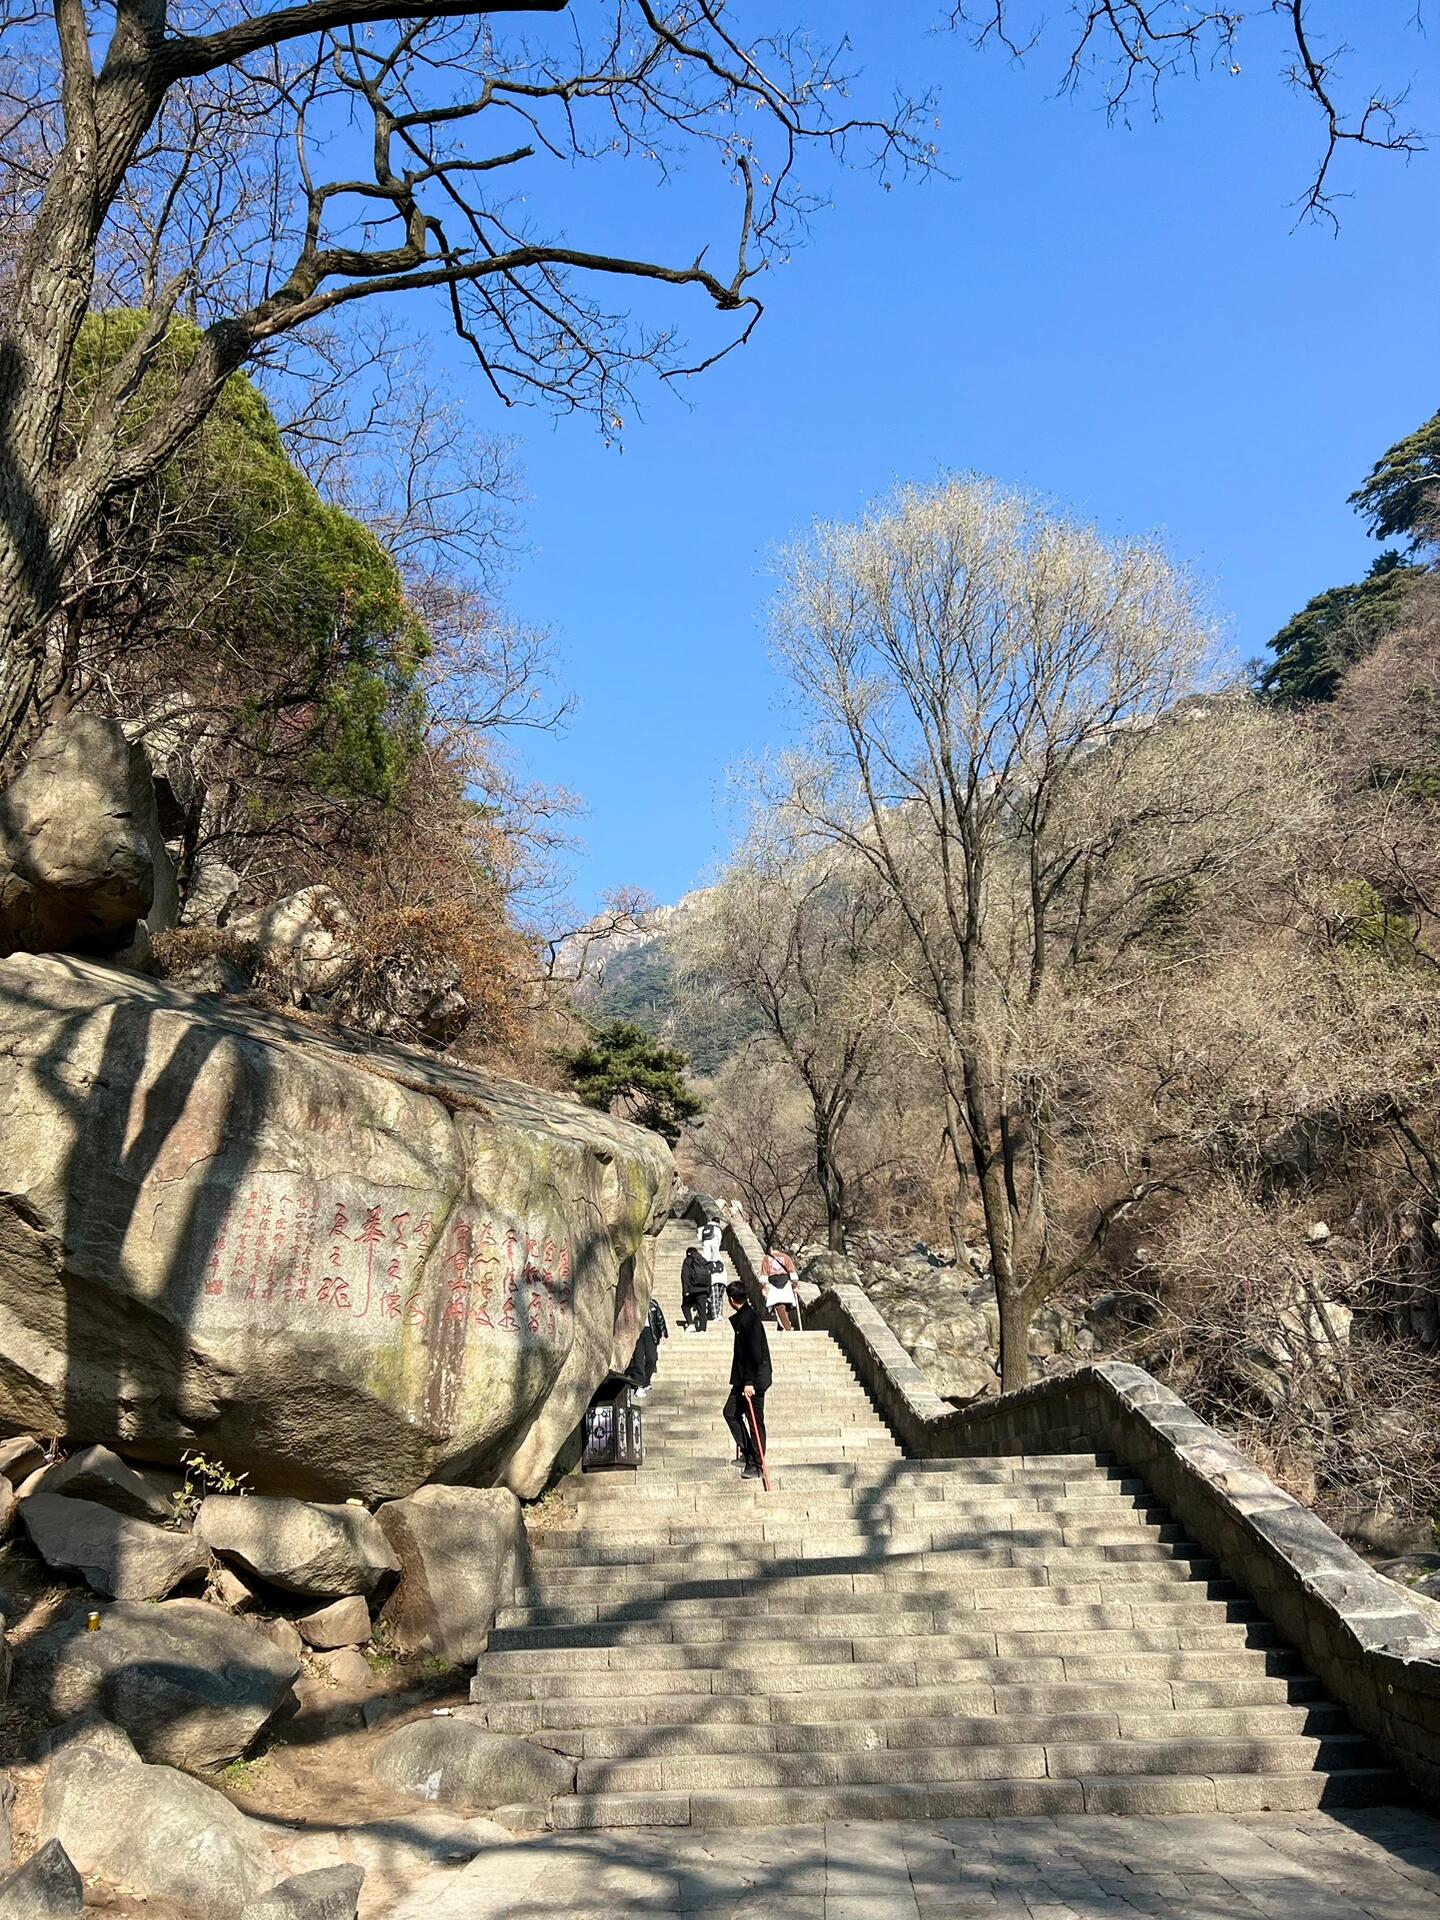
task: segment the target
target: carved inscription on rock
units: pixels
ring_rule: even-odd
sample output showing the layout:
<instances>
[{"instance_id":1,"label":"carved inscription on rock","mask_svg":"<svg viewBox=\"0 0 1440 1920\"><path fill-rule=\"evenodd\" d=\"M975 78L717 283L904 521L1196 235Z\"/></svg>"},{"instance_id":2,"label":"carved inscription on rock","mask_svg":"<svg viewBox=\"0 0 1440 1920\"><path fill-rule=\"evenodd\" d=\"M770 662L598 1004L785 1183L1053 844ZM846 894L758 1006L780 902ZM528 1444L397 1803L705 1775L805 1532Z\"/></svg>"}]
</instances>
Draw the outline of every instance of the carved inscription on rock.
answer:
<instances>
[{"instance_id":1,"label":"carved inscription on rock","mask_svg":"<svg viewBox=\"0 0 1440 1920\"><path fill-rule=\"evenodd\" d=\"M572 1257L569 1245L541 1226L462 1204L444 1215L412 1209L383 1194L319 1189L289 1176L255 1174L238 1189L218 1224L206 1267L203 1291L213 1314L270 1328L303 1321L306 1325L366 1321L379 1336L401 1324L473 1329L476 1336L568 1347L572 1336Z\"/></svg>"}]
</instances>

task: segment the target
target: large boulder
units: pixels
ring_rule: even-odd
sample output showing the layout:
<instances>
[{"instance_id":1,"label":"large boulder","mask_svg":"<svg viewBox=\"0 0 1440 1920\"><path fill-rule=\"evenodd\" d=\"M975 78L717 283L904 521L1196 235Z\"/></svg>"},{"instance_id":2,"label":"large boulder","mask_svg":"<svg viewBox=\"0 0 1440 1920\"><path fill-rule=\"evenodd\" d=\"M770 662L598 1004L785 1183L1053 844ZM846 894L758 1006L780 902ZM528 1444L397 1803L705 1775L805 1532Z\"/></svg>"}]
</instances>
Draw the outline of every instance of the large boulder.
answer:
<instances>
[{"instance_id":1,"label":"large boulder","mask_svg":"<svg viewBox=\"0 0 1440 1920\"><path fill-rule=\"evenodd\" d=\"M210 1771L240 1757L269 1722L294 1702L292 1686L301 1666L251 1625L201 1601L184 1599L155 1604L121 1601L101 1610L98 1631L89 1631L82 1608L27 1645L23 1665L30 1687L56 1715L95 1712L124 1730L144 1759Z\"/></svg>"},{"instance_id":2,"label":"large boulder","mask_svg":"<svg viewBox=\"0 0 1440 1920\"><path fill-rule=\"evenodd\" d=\"M82 962L17 956L0 964L0 1017L8 1063L0 1094L0 1248L7 1308L0 1320L0 1424L107 1444L162 1462L195 1448L247 1473L257 1489L321 1498L404 1496L428 1480L502 1480L523 1497L537 1494L599 1382L628 1361L648 1299L652 1239L667 1213L674 1162L657 1136L553 1096L391 1045L315 1033L284 1018Z\"/></svg>"},{"instance_id":3,"label":"large boulder","mask_svg":"<svg viewBox=\"0 0 1440 1920\"><path fill-rule=\"evenodd\" d=\"M196 1535L221 1558L270 1584L310 1598L327 1599L370 1593L389 1575L399 1572L399 1562L375 1519L360 1506L319 1505L284 1497L213 1495L202 1501L195 1522Z\"/></svg>"},{"instance_id":4,"label":"large boulder","mask_svg":"<svg viewBox=\"0 0 1440 1920\"><path fill-rule=\"evenodd\" d=\"M455 1665L468 1665L478 1659L498 1608L508 1602L524 1552L525 1532L519 1504L507 1488L477 1489L428 1485L411 1497L383 1505L375 1515L400 1560L401 1580L380 1616L390 1643L405 1652L434 1654Z\"/></svg>"},{"instance_id":5,"label":"large boulder","mask_svg":"<svg viewBox=\"0 0 1440 1920\"><path fill-rule=\"evenodd\" d=\"M173 924L179 910L175 878L158 817L149 762L142 745L130 743L118 722L82 713L54 723L36 741L18 775L0 797L0 951L115 953L129 946L141 921L151 934Z\"/></svg>"},{"instance_id":6,"label":"large boulder","mask_svg":"<svg viewBox=\"0 0 1440 1920\"><path fill-rule=\"evenodd\" d=\"M472 1812L517 1803L537 1803L574 1789L577 1762L515 1736L495 1733L468 1719L429 1717L409 1723L381 1740L372 1764L374 1773L383 1784L411 1796Z\"/></svg>"},{"instance_id":7,"label":"large boulder","mask_svg":"<svg viewBox=\"0 0 1440 1920\"><path fill-rule=\"evenodd\" d=\"M21 1517L35 1549L52 1569L76 1573L97 1593L125 1600L159 1600L188 1580L202 1576L210 1566L210 1553L202 1540L123 1515L91 1501L37 1492L20 1504Z\"/></svg>"},{"instance_id":8,"label":"large boulder","mask_svg":"<svg viewBox=\"0 0 1440 1920\"><path fill-rule=\"evenodd\" d=\"M170 1767L149 1765L76 1745L56 1757L46 1775L38 1831L42 1843L57 1839L85 1878L96 1878L147 1900L168 1901L216 1920L229 1920L275 1882L275 1865L261 1827L233 1806L219 1791Z\"/></svg>"}]
</instances>

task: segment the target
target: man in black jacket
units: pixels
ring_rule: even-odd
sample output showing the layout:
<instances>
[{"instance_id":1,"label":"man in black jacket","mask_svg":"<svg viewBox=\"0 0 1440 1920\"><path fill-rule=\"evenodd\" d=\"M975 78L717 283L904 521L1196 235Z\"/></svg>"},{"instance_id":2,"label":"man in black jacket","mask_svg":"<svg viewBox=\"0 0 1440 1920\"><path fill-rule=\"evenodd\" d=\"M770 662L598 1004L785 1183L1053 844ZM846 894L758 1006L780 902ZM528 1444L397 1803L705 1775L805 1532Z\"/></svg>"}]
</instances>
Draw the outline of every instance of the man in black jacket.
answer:
<instances>
[{"instance_id":1,"label":"man in black jacket","mask_svg":"<svg viewBox=\"0 0 1440 1920\"><path fill-rule=\"evenodd\" d=\"M750 1416L752 1411L761 1449L765 1447L764 1399L773 1378L765 1328L754 1308L748 1302L743 1282L731 1281L726 1292L734 1338L734 1352L730 1377L731 1391L724 1406L724 1418L743 1458L743 1479L760 1478L762 1469Z\"/></svg>"}]
</instances>

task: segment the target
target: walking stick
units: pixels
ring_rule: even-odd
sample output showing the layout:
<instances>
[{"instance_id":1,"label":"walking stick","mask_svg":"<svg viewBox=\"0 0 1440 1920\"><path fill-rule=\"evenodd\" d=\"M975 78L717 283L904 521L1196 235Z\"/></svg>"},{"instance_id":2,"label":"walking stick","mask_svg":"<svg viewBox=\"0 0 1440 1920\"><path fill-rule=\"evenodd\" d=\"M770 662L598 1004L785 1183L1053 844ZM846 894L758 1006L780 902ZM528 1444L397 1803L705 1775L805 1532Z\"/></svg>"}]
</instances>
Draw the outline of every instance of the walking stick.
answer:
<instances>
[{"instance_id":1,"label":"walking stick","mask_svg":"<svg viewBox=\"0 0 1440 1920\"><path fill-rule=\"evenodd\" d=\"M753 1399L748 1395L742 1394L748 1413L761 1469L762 1483L767 1494L773 1491L772 1485L767 1468L764 1450L760 1437Z\"/></svg>"}]
</instances>

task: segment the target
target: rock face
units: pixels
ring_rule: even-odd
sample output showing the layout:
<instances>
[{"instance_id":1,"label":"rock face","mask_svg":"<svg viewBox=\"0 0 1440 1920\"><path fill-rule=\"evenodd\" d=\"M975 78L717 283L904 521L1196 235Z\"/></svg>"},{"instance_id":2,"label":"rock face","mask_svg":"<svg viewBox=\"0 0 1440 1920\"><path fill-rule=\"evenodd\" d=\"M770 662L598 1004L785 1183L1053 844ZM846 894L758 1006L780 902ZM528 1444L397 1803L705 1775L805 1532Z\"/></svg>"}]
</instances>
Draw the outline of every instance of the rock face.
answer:
<instances>
[{"instance_id":1,"label":"rock face","mask_svg":"<svg viewBox=\"0 0 1440 1920\"><path fill-rule=\"evenodd\" d=\"M174 871L164 845L147 757L142 747L130 743L118 723L96 716L76 715L51 725L35 744L19 774L0 797L0 951L115 953L129 944L143 919L152 933L174 923L179 907Z\"/></svg>"},{"instance_id":2,"label":"rock face","mask_svg":"<svg viewBox=\"0 0 1440 1920\"><path fill-rule=\"evenodd\" d=\"M470 1811L522 1802L542 1802L574 1788L576 1763L518 1737L493 1732L462 1718L429 1718L409 1723L381 1741L372 1766L378 1779L398 1791Z\"/></svg>"},{"instance_id":3,"label":"rock face","mask_svg":"<svg viewBox=\"0 0 1440 1920\"><path fill-rule=\"evenodd\" d=\"M273 1585L310 1598L331 1599L372 1592L386 1576L399 1571L399 1563L375 1519L360 1506L314 1504L282 1497L216 1495L203 1500L196 1518L196 1534L223 1559Z\"/></svg>"},{"instance_id":4,"label":"rock face","mask_svg":"<svg viewBox=\"0 0 1440 1920\"><path fill-rule=\"evenodd\" d=\"M7 1071L0 1089L0 1253L6 1280L6 1313L0 1317L0 1422L167 1462L197 1448L248 1474L257 1489L323 1498L404 1496L428 1480L500 1481L533 1496L602 1377L628 1360L648 1298L653 1235L667 1213L674 1163L657 1137L552 1096L384 1044L365 1045L89 963L18 956L0 964L0 1031L6 1035Z\"/></svg>"},{"instance_id":5,"label":"rock face","mask_svg":"<svg viewBox=\"0 0 1440 1920\"><path fill-rule=\"evenodd\" d=\"M127 1600L162 1600L184 1581L204 1575L211 1562L204 1541L114 1512L91 1501L37 1492L21 1503L20 1514L34 1546L49 1567L78 1574L96 1593Z\"/></svg>"},{"instance_id":6,"label":"rock face","mask_svg":"<svg viewBox=\"0 0 1440 1920\"><path fill-rule=\"evenodd\" d=\"M84 1877L96 1877L152 1900L167 1900L218 1920L228 1920L274 1882L274 1862L258 1825L236 1809L220 1792L174 1769L120 1759L88 1747L75 1745L56 1757L46 1777L39 1824L41 1841L58 1840Z\"/></svg>"},{"instance_id":7,"label":"rock face","mask_svg":"<svg viewBox=\"0 0 1440 1920\"><path fill-rule=\"evenodd\" d=\"M25 1669L34 1675L47 1705L56 1714L95 1712L122 1728L145 1759L209 1771L240 1757L267 1723L290 1702L300 1663L246 1623L200 1601L183 1599L156 1605L120 1601L102 1610L99 1631L87 1631L83 1610L30 1643L25 1650Z\"/></svg>"},{"instance_id":8,"label":"rock face","mask_svg":"<svg viewBox=\"0 0 1440 1920\"><path fill-rule=\"evenodd\" d=\"M524 1551L525 1534L519 1504L508 1490L430 1486L406 1499L381 1506L376 1517L399 1558L402 1579L381 1614L389 1639L400 1651L432 1653L460 1666L478 1659L497 1609L510 1599Z\"/></svg>"}]
</instances>

